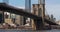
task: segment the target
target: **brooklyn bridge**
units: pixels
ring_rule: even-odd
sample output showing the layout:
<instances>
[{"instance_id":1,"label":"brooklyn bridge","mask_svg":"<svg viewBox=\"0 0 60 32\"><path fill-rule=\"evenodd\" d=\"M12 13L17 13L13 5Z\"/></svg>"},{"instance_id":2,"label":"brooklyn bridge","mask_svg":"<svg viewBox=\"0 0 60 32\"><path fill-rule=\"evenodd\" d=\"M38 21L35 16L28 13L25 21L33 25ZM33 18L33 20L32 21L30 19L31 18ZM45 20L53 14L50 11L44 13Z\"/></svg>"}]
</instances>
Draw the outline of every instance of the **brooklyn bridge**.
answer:
<instances>
[{"instance_id":1,"label":"brooklyn bridge","mask_svg":"<svg viewBox=\"0 0 60 32\"><path fill-rule=\"evenodd\" d=\"M51 30L51 27L50 26L52 25L58 25L57 23L54 22L54 21L52 21L50 19L48 19L45 17L45 0L44 1L40 1L39 4L33 4L33 9L35 7L37 8L38 7L38 9L40 8L40 9L43 9L40 11L40 10L37 10L36 13L34 9L32 13L26 11L27 9L21 9L10 5L6 3L0 3L0 11L2 11L1 15L2 14L2 22L1 23L4 23L4 20L5 18L4 18L4 12L14 13L14 14L20 15L24 17L26 17L31 19L31 23L33 21L32 28L36 30L45 29L46 27L45 27L45 23L47 23ZM30 5L29 3L31 3L31 1L29 0L29 3L28 4ZM26 4L26 7L27 7L27 4ZM30 6L28 7L30 9ZM30 11L30 10L27 10ZM42 3L42 2L44 2ZM41 12L41 11L43 11ZM27 0L26 0L27 1ZM49 17L48 17L49 18ZM26 20L25 21L26 21Z\"/></svg>"}]
</instances>

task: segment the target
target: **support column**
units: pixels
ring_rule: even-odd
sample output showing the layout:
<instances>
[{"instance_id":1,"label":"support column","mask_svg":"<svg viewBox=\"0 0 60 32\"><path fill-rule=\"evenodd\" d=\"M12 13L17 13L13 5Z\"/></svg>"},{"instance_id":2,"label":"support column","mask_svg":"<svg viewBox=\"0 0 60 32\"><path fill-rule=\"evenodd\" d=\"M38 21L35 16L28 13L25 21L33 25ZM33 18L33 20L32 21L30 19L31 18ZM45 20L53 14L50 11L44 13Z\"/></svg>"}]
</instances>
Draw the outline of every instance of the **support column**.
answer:
<instances>
[{"instance_id":1,"label":"support column","mask_svg":"<svg viewBox=\"0 0 60 32\"><path fill-rule=\"evenodd\" d=\"M38 20L34 19L34 22L36 26L36 30L43 30L44 28L44 26L42 20Z\"/></svg>"},{"instance_id":2,"label":"support column","mask_svg":"<svg viewBox=\"0 0 60 32\"><path fill-rule=\"evenodd\" d=\"M33 30L36 30L36 26L34 20L32 18L32 26Z\"/></svg>"},{"instance_id":3,"label":"support column","mask_svg":"<svg viewBox=\"0 0 60 32\"><path fill-rule=\"evenodd\" d=\"M43 30L44 28L44 27L43 23L41 19L40 20L34 19L32 19L32 26L33 30Z\"/></svg>"},{"instance_id":4,"label":"support column","mask_svg":"<svg viewBox=\"0 0 60 32\"><path fill-rule=\"evenodd\" d=\"M4 23L4 11L0 11L0 24Z\"/></svg>"},{"instance_id":5,"label":"support column","mask_svg":"<svg viewBox=\"0 0 60 32\"><path fill-rule=\"evenodd\" d=\"M5 20L4 15L4 11L1 13L3 13L2 17L3 15L2 19L2 23L6 22L3 20Z\"/></svg>"}]
</instances>

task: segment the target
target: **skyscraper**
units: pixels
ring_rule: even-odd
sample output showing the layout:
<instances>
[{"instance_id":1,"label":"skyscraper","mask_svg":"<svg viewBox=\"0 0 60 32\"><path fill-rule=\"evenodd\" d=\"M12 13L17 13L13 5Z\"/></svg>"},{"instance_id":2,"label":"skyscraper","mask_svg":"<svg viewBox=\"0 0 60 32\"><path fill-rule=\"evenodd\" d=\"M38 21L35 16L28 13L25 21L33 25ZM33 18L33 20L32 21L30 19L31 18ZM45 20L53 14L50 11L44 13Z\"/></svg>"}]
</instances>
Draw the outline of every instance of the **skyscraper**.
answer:
<instances>
[{"instance_id":1,"label":"skyscraper","mask_svg":"<svg viewBox=\"0 0 60 32\"><path fill-rule=\"evenodd\" d=\"M31 12L31 0L25 0L25 11L27 12Z\"/></svg>"},{"instance_id":2,"label":"skyscraper","mask_svg":"<svg viewBox=\"0 0 60 32\"><path fill-rule=\"evenodd\" d=\"M38 3L41 4L45 4L45 0L38 0Z\"/></svg>"}]
</instances>

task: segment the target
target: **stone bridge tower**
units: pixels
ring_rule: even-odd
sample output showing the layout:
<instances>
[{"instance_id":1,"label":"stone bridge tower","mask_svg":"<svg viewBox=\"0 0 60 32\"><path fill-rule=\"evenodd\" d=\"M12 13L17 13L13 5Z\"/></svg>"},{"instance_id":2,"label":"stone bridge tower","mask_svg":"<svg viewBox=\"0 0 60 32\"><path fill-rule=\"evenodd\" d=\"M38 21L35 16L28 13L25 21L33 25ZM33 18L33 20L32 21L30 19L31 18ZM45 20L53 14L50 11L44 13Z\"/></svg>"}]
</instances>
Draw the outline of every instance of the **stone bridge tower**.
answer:
<instances>
[{"instance_id":1,"label":"stone bridge tower","mask_svg":"<svg viewBox=\"0 0 60 32\"><path fill-rule=\"evenodd\" d=\"M33 21L34 25L32 23L33 28L37 29L37 30L45 28L44 27L44 23L45 11L45 0L38 0L38 4L33 4L32 6L33 10L32 13L40 17L42 17L42 21L41 22L39 21ZM36 22L36 23L35 24L35 22Z\"/></svg>"}]
</instances>

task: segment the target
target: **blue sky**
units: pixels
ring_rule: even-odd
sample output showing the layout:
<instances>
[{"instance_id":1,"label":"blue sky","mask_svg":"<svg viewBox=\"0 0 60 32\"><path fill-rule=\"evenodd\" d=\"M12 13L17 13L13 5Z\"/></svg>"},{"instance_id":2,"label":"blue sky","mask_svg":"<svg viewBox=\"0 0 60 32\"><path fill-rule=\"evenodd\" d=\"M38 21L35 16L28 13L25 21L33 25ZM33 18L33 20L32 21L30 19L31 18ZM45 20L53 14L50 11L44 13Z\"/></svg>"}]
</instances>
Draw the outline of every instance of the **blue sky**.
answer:
<instances>
[{"instance_id":1,"label":"blue sky","mask_svg":"<svg viewBox=\"0 0 60 32\"><path fill-rule=\"evenodd\" d=\"M46 0L46 8L49 15L53 14L56 19L59 20L60 20L60 10L59 12L60 8L60 0Z\"/></svg>"},{"instance_id":2,"label":"blue sky","mask_svg":"<svg viewBox=\"0 0 60 32\"><path fill-rule=\"evenodd\" d=\"M60 20L60 13L59 15L60 11L59 12L60 8L60 0L46 0L46 10L50 16L52 13L57 20ZM9 4L13 6L24 8L25 4L25 0L9 0ZM37 5L38 1L39 0L32 0L32 4L36 3ZM0 0L0 2L4 2L1 0Z\"/></svg>"}]
</instances>

